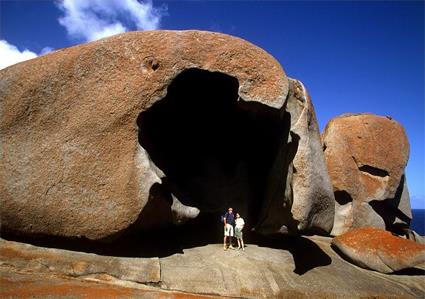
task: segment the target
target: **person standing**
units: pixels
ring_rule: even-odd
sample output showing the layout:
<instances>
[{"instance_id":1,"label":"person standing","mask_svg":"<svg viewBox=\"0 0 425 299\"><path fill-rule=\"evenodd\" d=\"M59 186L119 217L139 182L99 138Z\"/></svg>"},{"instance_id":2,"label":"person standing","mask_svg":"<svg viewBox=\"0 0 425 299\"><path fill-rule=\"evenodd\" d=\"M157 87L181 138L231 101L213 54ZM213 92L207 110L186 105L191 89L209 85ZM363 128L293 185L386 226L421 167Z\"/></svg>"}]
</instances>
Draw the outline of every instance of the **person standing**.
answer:
<instances>
[{"instance_id":1,"label":"person standing","mask_svg":"<svg viewBox=\"0 0 425 299\"><path fill-rule=\"evenodd\" d=\"M227 250L227 239L229 239L229 247L230 249L234 249L232 245L232 238L234 234L234 230L233 227L235 216L234 218L233 210L230 206L228 209L228 211L224 216L223 223L224 221L224 250Z\"/></svg>"},{"instance_id":2,"label":"person standing","mask_svg":"<svg viewBox=\"0 0 425 299\"><path fill-rule=\"evenodd\" d=\"M242 231L244 227L245 223L243 218L241 218L239 213L236 213L235 228L235 237L237 238L238 248L239 249L243 248L242 249L244 252L244 246L243 235Z\"/></svg>"}]
</instances>

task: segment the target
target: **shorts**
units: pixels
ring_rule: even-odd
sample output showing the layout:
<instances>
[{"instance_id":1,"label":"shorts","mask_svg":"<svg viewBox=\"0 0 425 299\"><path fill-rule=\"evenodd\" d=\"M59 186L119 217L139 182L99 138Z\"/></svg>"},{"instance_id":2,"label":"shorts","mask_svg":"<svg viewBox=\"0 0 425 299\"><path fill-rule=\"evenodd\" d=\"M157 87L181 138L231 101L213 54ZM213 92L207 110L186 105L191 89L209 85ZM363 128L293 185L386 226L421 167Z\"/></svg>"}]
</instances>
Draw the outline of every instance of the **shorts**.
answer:
<instances>
[{"instance_id":1,"label":"shorts","mask_svg":"<svg viewBox=\"0 0 425 299\"><path fill-rule=\"evenodd\" d=\"M240 239L244 238L243 237L242 229L241 229L237 227L235 229L235 237Z\"/></svg>"},{"instance_id":2,"label":"shorts","mask_svg":"<svg viewBox=\"0 0 425 299\"><path fill-rule=\"evenodd\" d=\"M226 224L224 228L224 236L229 236L233 237L234 233L233 226L230 224Z\"/></svg>"}]
</instances>

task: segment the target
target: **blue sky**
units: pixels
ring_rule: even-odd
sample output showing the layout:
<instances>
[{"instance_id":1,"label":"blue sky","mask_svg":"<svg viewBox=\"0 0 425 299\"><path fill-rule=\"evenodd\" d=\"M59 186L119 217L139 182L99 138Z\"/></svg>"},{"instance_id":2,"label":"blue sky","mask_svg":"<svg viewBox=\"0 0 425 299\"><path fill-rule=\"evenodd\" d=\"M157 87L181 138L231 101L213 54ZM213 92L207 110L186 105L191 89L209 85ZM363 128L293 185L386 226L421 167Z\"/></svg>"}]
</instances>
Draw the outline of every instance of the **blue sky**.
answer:
<instances>
[{"instance_id":1,"label":"blue sky","mask_svg":"<svg viewBox=\"0 0 425 299\"><path fill-rule=\"evenodd\" d=\"M217 31L241 37L265 49L280 62L289 76L303 81L311 94L321 130L332 117L348 112L368 112L391 116L405 127L411 146L410 159L407 168L407 177L413 208L425 208L425 157L424 30L424 1L377 1L331 2L317 1L310 2L290 1L157 1L150 3L133 0L62 0L58 1L1 1L0 36L0 63L34 57L52 49L64 48L118 32L148 29L195 29Z\"/></svg>"}]
</instances>

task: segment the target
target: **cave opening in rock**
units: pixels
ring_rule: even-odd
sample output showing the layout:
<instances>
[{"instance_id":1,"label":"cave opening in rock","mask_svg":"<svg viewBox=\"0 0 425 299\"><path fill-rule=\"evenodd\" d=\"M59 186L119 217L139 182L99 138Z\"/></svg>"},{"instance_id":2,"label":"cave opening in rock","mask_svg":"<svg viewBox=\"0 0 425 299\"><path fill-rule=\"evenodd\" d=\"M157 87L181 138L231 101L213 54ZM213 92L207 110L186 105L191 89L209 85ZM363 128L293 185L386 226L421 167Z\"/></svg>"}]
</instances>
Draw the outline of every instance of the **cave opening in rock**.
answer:
<instances>
[{"instance_id":1,"label":"cave opening in rock","mask_svg":"<svg viewBox=\"0 0 425 299\"><path fill-rule=\"evenodd\" d=\"M289 131L288 121L282 121L281 111L257 102L246 102L238 96L239 84L237 78L218 72L211 72L199 69L188 69L179 74L168 87L167 95L138 116L137 123L139 130L138 141L147 152L151 160L163 173L161 187L163 192L172 194L184 205L198 208L201 212L194 222L209 223L204 220L210 217L211 227L216 228L219 221L219 215L231 206L245 218L248 229L256 224L263 204L265 193L272 179L271 170L283 138Z\"/></svg>"},{"instance_id":2,"label":"cave opening in rock","mask_svg":"<svg viewBox=\"0 0 425 299\"><path fill-rule=\"evenodd\" d=\"M334 192L335 199L338 204L342 206L353 202L353 200L351 196L347 191L343 190L339 190Z\"/></svg>"}]
</instances>

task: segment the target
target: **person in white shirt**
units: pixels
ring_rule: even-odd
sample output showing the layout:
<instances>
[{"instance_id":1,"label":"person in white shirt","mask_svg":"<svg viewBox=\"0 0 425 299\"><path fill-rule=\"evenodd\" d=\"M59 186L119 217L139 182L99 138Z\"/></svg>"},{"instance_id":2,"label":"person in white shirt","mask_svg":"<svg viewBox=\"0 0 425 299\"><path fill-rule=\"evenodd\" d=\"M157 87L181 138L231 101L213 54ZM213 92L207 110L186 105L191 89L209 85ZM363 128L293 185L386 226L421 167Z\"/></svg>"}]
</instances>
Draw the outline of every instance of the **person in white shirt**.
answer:
<instances>
[{"instance_id":1,"label":"person in white shirt","mask_svg":"<svg viewBox=\"0 0 425 299\"><path fill-rule=\"evenodd\" d=\"M244 252L244 248L243 235L242 231L244 227L245 223L243 218L241 218L239 213L236 213L235 228L235 237L237 238L238 248L239 249L243 248L242 249Z\"/></svg>"}]
</instances>

